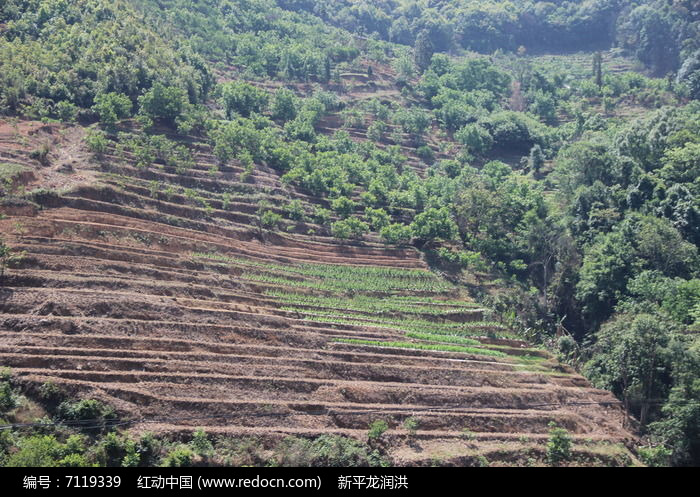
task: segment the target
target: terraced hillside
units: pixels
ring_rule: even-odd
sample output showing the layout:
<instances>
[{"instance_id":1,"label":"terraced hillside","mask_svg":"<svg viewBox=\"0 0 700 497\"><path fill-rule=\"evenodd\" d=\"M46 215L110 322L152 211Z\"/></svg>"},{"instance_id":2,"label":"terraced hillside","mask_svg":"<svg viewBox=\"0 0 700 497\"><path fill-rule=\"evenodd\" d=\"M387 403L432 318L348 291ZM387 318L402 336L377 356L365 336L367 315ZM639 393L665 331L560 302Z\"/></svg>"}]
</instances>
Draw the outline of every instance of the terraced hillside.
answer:
<instances>
[{"instance_id":1,"label":"terraced hillside","mask_svg":"<svg viewBox=\"0 0 700 497\"><path fill-rule=\"evenodd\" d=\"M127 152L110 149L98 160L84 146L82 128L21 122L0 127L1 160L13 189L35 190L33 203L4 203L0 229L11 247L25 256L7 271L0 293L0 361L26 386L52 382L77 396L97 398L113 405L131 430L188 436L198 426L210 433L258 437L271 443L288 435L310 437L330 433L365 439L373 421L385 420L390 428L383 436L393 464L474 464L485 459L494 464L525 464L528 460L543 462L552 421L572 433L579 464L618 464L635 461L624 445L633 438L623 427L624 414L613 394L596 389L542 350L531 348L497 323L461 289L430 270L416 249L386 246L370 236L363 242L342 242L324 235L323 227L307 220L273 232L260 226L260 205L279 213L289 198L302 199L306 206L323 205L323 201L281 182L275 171L259 166L249 175L238 161L218 168L208 144L182 136L195 162L185 173L159 163L144 168ZM49 143L51 152L39 162L34 152Z\"/></svg>"}]
</instances>

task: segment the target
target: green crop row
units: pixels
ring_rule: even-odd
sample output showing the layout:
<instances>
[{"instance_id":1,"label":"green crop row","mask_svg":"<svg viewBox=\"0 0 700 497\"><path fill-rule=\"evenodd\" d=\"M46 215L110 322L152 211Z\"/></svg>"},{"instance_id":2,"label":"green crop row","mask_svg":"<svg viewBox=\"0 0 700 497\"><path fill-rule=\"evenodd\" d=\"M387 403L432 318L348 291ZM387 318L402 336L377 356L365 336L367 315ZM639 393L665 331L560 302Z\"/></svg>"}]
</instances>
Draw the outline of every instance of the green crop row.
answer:
<instances>
[{"instance_id":1,"label":"green crop row","mask_svg":"<svg viewBox=\"0 0 700 497\"><path fill-rule=\"evenodd\" d=\"M414 343L410 342L378 341L354 339L334 339L335 342L360 345L377 346L402 348L420 350L427 350L464 353L476 355L498 357L508 357L505 353L488 349L452 345L432 344Z\"/></svg>"},{"instance_id":2,"label":"green crop row","mask_svg":"<svg viewBox=\"0 0 700 497\"><path fill-rule=\"evenodd\" d=\"M329 297L303 294L290 293L272 290L267 290L266 295L274 297L287 304L342 309L363 312L395 312L411 314L425 314L438 315L465 309L475 309L475 304L471 302L465 302L463 306L455 305L436 306L428 302L420 303L405 302L389 298L384 298L361 295L348 298L333 296Z\"/></svg>"}]
</instances>

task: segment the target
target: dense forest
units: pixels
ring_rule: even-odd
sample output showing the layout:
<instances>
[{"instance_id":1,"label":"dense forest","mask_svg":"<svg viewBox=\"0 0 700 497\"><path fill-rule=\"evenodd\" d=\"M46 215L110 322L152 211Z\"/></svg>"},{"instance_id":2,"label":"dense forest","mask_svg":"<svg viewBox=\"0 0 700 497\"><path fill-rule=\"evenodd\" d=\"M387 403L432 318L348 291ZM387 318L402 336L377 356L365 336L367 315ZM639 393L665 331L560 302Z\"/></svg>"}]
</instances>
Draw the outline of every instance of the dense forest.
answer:
<instances>
[{"instance_id":1,"label":"dense forest","mask_svg":"<svg viewBox=\"0 0 700 497\"><path fill-rule=\"evenodd\" d=\"M700 6L696 0L586 0L565 2L441 0L208 0L202 1L0 0L0 112L5 118L56 121L90 127L86 143L97 158L109 148L136 155L144 166L159 162L187 169L192 159L174 136L204 136L222 164L236 159L252 170L261 163L273 168L285 182L328 201L325 208L290 199L283 215L270 208L260 210L260 226L273 230L311 218L329 234L355 244L372 235L389 245L418 247L437 270L466 285L528 339L548 346L599 386L611 390L636 417L647 447L641 450L648 464L696 465L700 463L700 104ZM371 79L381 72L396 81L396 100L376 95L358 101L347 97L347 75ZM342 116L342 129L330 135L321 131L332 116ZM472 283L468 273L488 275L491 287ZM2 438L0 450L13 442Z\"/></svg>"}]
</instances>

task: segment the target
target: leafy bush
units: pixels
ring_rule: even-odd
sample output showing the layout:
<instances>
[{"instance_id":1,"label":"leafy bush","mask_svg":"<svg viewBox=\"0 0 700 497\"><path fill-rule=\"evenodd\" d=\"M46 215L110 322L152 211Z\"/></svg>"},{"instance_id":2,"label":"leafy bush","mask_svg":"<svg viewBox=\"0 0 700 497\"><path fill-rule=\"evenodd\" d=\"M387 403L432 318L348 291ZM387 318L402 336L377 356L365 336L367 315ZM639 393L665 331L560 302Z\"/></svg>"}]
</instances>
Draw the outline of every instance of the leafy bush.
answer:
<instances>
[{"instance_id":1,"label":"leafy bush","mask_svg":"<svg viewBox=\"0 0 700 497\"><path fill-rule=\"evenodd\" d=\"M227 119L232 119L237 114L247 117L254 113L260 113L266 108L269 98L267 92L245 82L239 81L223 84L221 92L222 94L222 100L226 113Z\"/></svg>"},{"instance_id":2,"label":"leafy bush","mask_svg":"<svg viewBox=\"0 0 700 497\"><path fill-rule=\"evenodd\" d=\"M373 230L379 231L389 225L391 221L391 218L387 212L383 209L378 209L367 207L365 210L365 217L369 222L369 224Z\"/></svg>"},{"instance_id":3,"label":"leafy bush","mask_svg":"<svg viewBox=\"0 0 700 497\"><path fill-rule=\"evenodd\" d=\"M440 238L446 240L452 240L458 235L458 228L451 216L450 210L446 207L442 207L438 209L431 207L417 215L411 226L415 237L425 240L430 240Z\"/></svg>"},{"instance_id":4,"label":"leafy bush","mask_svg":"<svg viewBox=\"0 0 700 497\"><path fill-rule=\"evenodd\" d=\"M432 164L435 159L435 154L433 150L429 146L426 145L419 147L416 151L417 156L423 160L427 164Z\"/></svg>"},{"instance_id":5,"label":"leafy bush","mask_svg":"<svg viewBox=\"0 0 700 497\"><path fill-rule=\"evenodd\" d=\"M109 141L103 131L97 129L93 129L88 132L85 139L89 150L93 153L96 157L101 158L107 150L109 143Z\"/></svg>"},{"instance_id":6,"label":"leafy bush","mask_svg":"<svg viewBox=\"0 0 700 497\"><path fill-rule=\"evenodd\" d=\"M366 135L368 139L374 142L379 142L382 138L385 131L387 127L386 123L377 120L372 122L367 129Z\"/></svg>"},{"instance_id":7,"label":"leafy bush","mask_svg":"<svg viewBox=\"0 0 700 497\"><path fill-rule=\"evenodd\" d=\"M304 206L300 199L294 199L289 202L285 207L287 214L290 219L298 221L302 221L307 218Z\"/></svg>"},{"instance_id":8,"label":"leafy bush","mask_svg":"<svg viewBox=\"0 0 700 497\"><path fill-rule=\"evenodd\" d=\"M566 429L558 427L553 421L550 425L549 439L547 444L546 455L548 462L553 465L557 465L562 462L570 460L572 455L571 451L572 441L571 437Z\"/></svg>"},{"instance_id":9,"label":"leafy bush","mask_svg":"<svg viewBox=\"0 0 700 497\"><path fill-rule=\"evenodd\" d=\"M65 401L58 405L56 416L59 420L65 421L82 422L77 424L80 426L84 424L87 428L92 429L103 427L107 421L116 419L116 413L112 407L94 399L83 399L75 402Z\"/></svg>"},{"instance_id":10,"label":"leafy bush","mask_svg":"<svg viewBox=\"0 0 700 497\"><path fill-rule=\"evenodd\" d=\"M335 435L324 435L313 440L309 440L293 437L289 437L284 440L279 448L279 453L276 458L276 462L281 466L306 467L356 467L381 466L385 464L379 454L357 440Z\"/></svg>"},{"instance_id":11,"label":"leafy bush","mask_svg":"<svg viewBox=\"0 0 700 497\"><path fill-rule=\"evenodd\" d=\"M166 86L157 81L147 92L138 99L140 110L140 114L153 121L161 120L165 123L171 125L175 125L177 119L189 108L189 102L187 92L182 88L175 86Z\"/></svg>"},{"instance_id":12,"label":"leafy bush","mask_svg":"<svg viewBox=\"0 0 700 497\"><path fill-rule=\"evenodd\" d=\"M164 459L162 465L164 467L189 467L193 466L193 463L196 456L192 449L187 446L179 446L170 452Z\"/></svg>"},{"instance_id":13,"label":"leafy bush","mask_svg":"<svg viewBox=\"0 0 700 497\"><path fill-rule=\"evenodd\" d=\"M119 120L130 116L132 109L132 103L128 96L118 93L110 92L108 93L101 93L96 96L95 103L92 108L99 116L101 122L108 126L113 126Z\"/></svg>"},{"instance_id":14,"label":"leafy bush","mask_svg":"<svg viewBox=\"0 0 700 497\"><path fill-rule=\"evenodd\" d=\"M466 147L469 152L479 155L485 154L489 152L494 144L494 140L489 131L482 126L477 124L469 124L459 130L455 135L455 139Z\"/></svg>"},{"instance_id":15,"label":"leafy bush","mask_svg":"<svg viewBox=\"0 0 700 497\"><path fill-rule=\"evenodd\" d=\"M371 423L368 434L368 440L374 440L379 439L389 428L387 422L383 420L376 420Z\"/></svg>"},{"instance_id":16,"label":"leafy bush","mask_svg":"<svg viewBox=\"0 0 700 497\"><path fill-rule=\"evenodd\" d=\"M196 454L202 456L206 456L210 455L213 451L213 445L209 438L207 434L204 430L200 428L195 431L191 440L190 445Z\"/></svg>"},{"instance_id":17,"label":"leafy bush","mask_svg":"<svg viewBox=\"0 0 700 497\"><path fill-rule=\"evenodd\" d=\"M409 243L412 237L413 231L410 226L408 226L398 223L393 223L380 229L380 235L386 244L401 245Z\"/></svg>"},{"instance_id":18,"label":"leafy bush","mask_svg":"<svg viewBox=\"0 0 700 497\"><path fill-rule=\"evenodd\" d=\"M489 132L493 139L494 144L502 148L509 147L528 153L535 144L545 146L548 138L548 130L544 125L527 114L509 111L502 111L491 114L478 122Z\"/></svg>"},{"instance_id":19,"label":"leafy bush","mask_svg":"<svg viewBox=\"0 0 700 497\"><path fill-rule=\"evenodd\" d=\"M346 219L335 222L331 224L331 231L334 237L341 239L361 239L364 234L368 232L369 228L368 224L355 217L351 217Z\"/></svg>"},{"instance_id":20,"label":"leafy bush","mask_svg":"<svg viewBox=\"0 0 700 497\"><path fill-rule=\"evenodd\" d=\"M270 210L265 210L259 213L259 218L260 226L267 229L272 230L278 228L282 221L282 216Z\"/></svg>"},{"instance_id":21,"label":"leafy bush","mask_svg":"<svg viewBox=\"0 0 700 497\"><path fill-rule=\"evenodd\" d=\"M297 116L298 100L292 91L282 88L275 92L271 106L271 113L273 118L283 121L288 121L293 119Z\"/></svg>"},{"instance_id":22,"label":"leafy bush","mask_svg":"<svg viewBox=\"0 0 700 497\"><path fill-rule=\"evenodd\" d=\"M19 450L8 457L5 462L6 467L54 467L58 466L58 461L64 457L63 448L62 444L52 435L35 435L37 436L26 437L21 439L18 444Z\"/></svg>"},{"instance_id":23,"label":"leafy bush","mask_svg":"<svg viewBox=\"0 0 700 497\"><path fill-rule=\"evenodd\" d=\"M16 407L17 403L16 398L12 389L11 385L9 381L0 381L0 413L6 412Z\"/></svg>"},{"instance_id":24,"label":"leafy bush","mask_svg":"<svg viewBox=\"0 0 700 497\"><path fill-rule=\"evenodd\" d=\"M637 451L641 461L648 466L653 467L665 467L670 466L671 456L673 451L662 445L657 446L641 447L637 449Z\"/></svg>"},{"instance_id":25,"label":"leafy bush","mask_svg":"<svg viewBox=\"0 0 700 497\"><path fill-rule=\"evenodd\" d=\"M342 217L346 217L350 215L354 211L355 207L355 202L345 196L341 196L331 201L331 206L332 210Z\"/></svg>"}]
</instances>

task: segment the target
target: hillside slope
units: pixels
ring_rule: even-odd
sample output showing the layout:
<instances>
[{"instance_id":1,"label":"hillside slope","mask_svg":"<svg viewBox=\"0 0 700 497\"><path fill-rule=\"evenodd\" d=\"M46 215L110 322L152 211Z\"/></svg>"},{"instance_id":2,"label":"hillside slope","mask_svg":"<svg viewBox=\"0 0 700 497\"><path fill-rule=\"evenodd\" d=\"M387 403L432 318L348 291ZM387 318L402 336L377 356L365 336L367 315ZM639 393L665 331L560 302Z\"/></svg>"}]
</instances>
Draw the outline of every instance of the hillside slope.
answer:
<instances>
[{"instance_id":1,"label":"hillside slope","mask_svg":"<svg viewBox=\"0 0 700 497\"><path fill-rule=\"evenodd\" d=\"M274 211L284 198L301 198L312 206L323 202L281 182L274 170L260 166L242 181L243 166L236 160L217 168L209 145L191 137L175 137L191 151L195 165L183 173L157 161L146 168L127 152L108 149L99 160L86 148L83 127L23 121L1 124L0 139L2 159L23 171L13 176L13 189L34 190L33 202L4 203L0 228L10 246L25 256L8 271L0 295L0 360L28 390L50 381L74 396L99 399L114 406L131 431L187 436L198 426L213 434L257 437L269 444L288 435L311 437L331 433L365 440L372 422L384 419L390 429L382 436L393 464L508 464L543 463L551 422L568 429L574 439L575 464L627 464L635 460L624 446L633 436L623 427L625 414L612 394L592 388L588 382L541 350L531 348L497 323L486 321L485 310L470 300L465 291L432 272L415 249L390 247L373 241L345 242L308 232L323 229L307 221L303 229L277 233L259 226L259 205L266 200ZM51 151L40 164L31 153L47 143Z\"/></svg>"}]
</instances>

